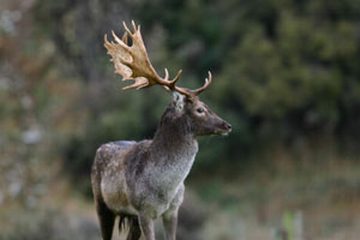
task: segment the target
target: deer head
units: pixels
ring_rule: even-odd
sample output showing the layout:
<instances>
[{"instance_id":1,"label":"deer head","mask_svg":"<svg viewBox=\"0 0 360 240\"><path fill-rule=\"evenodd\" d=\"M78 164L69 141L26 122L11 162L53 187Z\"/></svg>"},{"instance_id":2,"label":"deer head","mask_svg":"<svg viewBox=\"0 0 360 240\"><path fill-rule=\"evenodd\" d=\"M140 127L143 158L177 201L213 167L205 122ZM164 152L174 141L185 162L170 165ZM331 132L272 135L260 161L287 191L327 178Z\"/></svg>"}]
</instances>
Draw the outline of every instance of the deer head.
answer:
<instances>
[{"instance_id":1,"label":"deer head","mask_svg":"<svg viewBox=\"0 0 360 240\"><path fill-rule=\"evenodd\" d=\"M203 102L198 97L194 97L190 98L174 91L173 96L173 101L163 115L162 120L167 119L169 122L169 118L175 121L179 122L179 119L183 119L185 124L183 127L183 131L187 130L193 133L197 136L207 135L214 134L223 135L227 135L231 130L231 125L222 119L214 112ZM189 127L186 129L185 127Z\"/></svg>"},{"instance_id":2,"label":"deer head","mask_svg":"<svg viewBox=\"0 0 360 240\"><path fill-rule=\"evenodd\" d=\"M161 85L168 91L173 92L173 100L164 114L161 122L168 121L171 114L171 119L182 119L186 122L190 129L196 136L213 134L226 135L231 131L231 125L222 119L216 114L204 103L200 100L198 95L209 87L212 81L212 75L210 70L203 86L197 89L193 90L175 85L180 78L182 70L179 70L175 77L169 81L169 72L165 67L164 72L164 77L159 76L152 65L148 56L142 37L140 30L140 25L136 25L132 20L132 32L123 21L125 32L121 40L113 31L112 34L115 41L109 42L106 34L104 37L104 44L112 58L111 60L114 64L116 73L122 76L124 81L133 80L132 84L125 87L122 89L140 89L157 85ZM130 45L128 41L129 35L133 43Z\"/></svg>"}]
</instances>

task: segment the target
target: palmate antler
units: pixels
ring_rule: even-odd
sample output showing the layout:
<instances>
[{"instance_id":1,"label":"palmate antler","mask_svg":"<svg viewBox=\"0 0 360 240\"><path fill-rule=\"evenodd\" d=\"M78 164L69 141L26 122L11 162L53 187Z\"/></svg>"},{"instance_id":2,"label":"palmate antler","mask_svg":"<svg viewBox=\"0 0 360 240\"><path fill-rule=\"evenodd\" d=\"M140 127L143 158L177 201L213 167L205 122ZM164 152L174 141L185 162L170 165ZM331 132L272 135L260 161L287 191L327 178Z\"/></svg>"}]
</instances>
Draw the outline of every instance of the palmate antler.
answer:
<instances>
[{"instance_id":1,"label":"palmate antler","mask_svg":"<svg viewBox=\"0 0 360 240\"><path fill-rule=\"evenodd\" d=\"M111 60L114 64L115 72L123 77L123 80L132 80L135 82L123 88L124 89L139 89L152 86L156 84L164 86L167 90L176 91L190 98L194 97L206 89L210 84L213 78L209 70L208 74L208 78L205 79L205 84L201 87L195 90L191 90L186 88L176 86L176 82L179 80L182 70L179 70L175 77L171 80L169 80L169 74L167 69L165 68L165 77L160 77L152 65L149 59L142 37L140 30L140 25L136 25L134 21L132 21L133 32L132 32L123 21L125 32L121 40L113 31L112 34L115 41L108 42L107 35L104 36L104 45L108 51L108 53L112 58ZM132 41L131 47L128 43L128 37L129 35Z\"/></svg>"}]
</instances>

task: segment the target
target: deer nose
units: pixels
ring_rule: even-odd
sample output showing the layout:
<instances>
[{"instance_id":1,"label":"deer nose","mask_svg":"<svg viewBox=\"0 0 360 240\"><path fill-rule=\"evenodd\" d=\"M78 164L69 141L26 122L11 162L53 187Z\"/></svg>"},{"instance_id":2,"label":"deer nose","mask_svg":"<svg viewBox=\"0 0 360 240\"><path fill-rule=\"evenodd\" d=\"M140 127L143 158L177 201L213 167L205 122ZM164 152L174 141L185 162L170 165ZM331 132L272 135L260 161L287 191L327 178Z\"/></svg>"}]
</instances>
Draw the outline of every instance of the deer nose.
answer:
<instances>
[{"instance_id":1,"label":"deer nose","mask_svg":"<svg viewBox=\"0 0 360 240\"><path fill-rule=\"evenodd\" d=\"M228 130L229 132L230 130L231 132L232 128L231 124L228 123L224 121L223 124L224 129Z\"/></svg>"}]
</instances>

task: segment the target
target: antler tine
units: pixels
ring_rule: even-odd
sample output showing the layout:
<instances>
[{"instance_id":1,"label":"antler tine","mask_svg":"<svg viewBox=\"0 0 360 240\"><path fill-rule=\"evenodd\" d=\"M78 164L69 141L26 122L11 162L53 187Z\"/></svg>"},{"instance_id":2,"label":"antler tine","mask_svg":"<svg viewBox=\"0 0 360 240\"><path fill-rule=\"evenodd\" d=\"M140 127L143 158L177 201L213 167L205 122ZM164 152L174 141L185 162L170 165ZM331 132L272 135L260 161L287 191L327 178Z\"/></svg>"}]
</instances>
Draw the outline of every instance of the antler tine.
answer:
<instances>
[{"instance_id":1,"label":"antler tine","mask_svg":"<svg viewBox=\"0 0 360 240\"><path fill-rule=\"evenodd\" d=\"M104 37L104 46L109 50L107 51L115 50L115 43L111 41L110 43L107 37L107 34L105 34ZM117 36L112 30L112 34L114 38L117 43L117 44L121 45L121 46L124 50L128 52L129 50L129 46L127 45L117 37Z\"/></svg>"},{"instance_id":2,"label":"antler tine","mask_svg":"<svg viewBox=\"0 0 360 240\"><path fill-rule=\"evenodd\" d=\"M169 73L167 68L164 69L165 75L164 79L167 80L168 80L169 76Z\"/></svg>"},{"instance_id":3,"label":"antler tine","mask_svg":"<svg viewBox=\"0 0 360 240\"><path fill-rule=\"evenodd\" d=\"M178 80L179 80L182 73L182 69L180 69L176 75L172 81L171 79L171 83L174 87L176 83Z\"/></svg>"},{"instance_id":4,"label":"antler tine","mask_svg":"<svg viewBox=\"0 0 360 240\"><path fill-rule=\"evenodd\" d=\"M123 35L122 40L127 46L128 44L128 34L126 31Z\"/></svg>"},{"instance_id":5,"label":"antler tine","mask_svg":"<svg viewBox=\"0 0 360 240\"><path fill-rule=\"evenodd\" d=\"M135 33L137 30L140 30L140 25L136 26L135 21L133 19L131 22Z\"/></svg>"},{"instance_id":6,"label":"antler tine","mask_svg":"<svg viewBox=\"0 0 360 240\"><path fill-rule=\"evenodd\" d=\"M125 30L129 35L130 33L130 36L133 34L126 24L124 20L122 23Z\"/></svg>"},{"instance_id":7,"label":"antler tine","mask_svg":"<svg viewBox=\"0 0 360 240\"><path fill-rule=\"evenodd\" d=\"M169 73L167 68L164 69L165 73L165 77L163 79L170 82L169 83L169 84L172 89L174 89L176 83L180 78L182 71L182 69L180 69L176 75L172 80L168 80L169 78Z\"/></svg>"},{"instance_id":8,"label":"antler tine","mask_svg":"<svg viewBox=\"0 0 360 240\"><path fill-rule=\"evenodd\" d=\"M193 90L194 95L198 95L206 89L208 88L212 81L212 75L210 71L208 71L208 76L205 80L205 82L203 86L195 90Z\"/></svg>"},{"instance_id":9,"label":"antler tine","mask_svg":"<svg viewBox=\"0 0 360 240\"><path fill-rule=\"evenodd\" d=\"M111 31L113 37L117 43L121 43L123 41L121 40L120 40L116 34L115 35L114 31Z\"/></svg>"}]
</instances>

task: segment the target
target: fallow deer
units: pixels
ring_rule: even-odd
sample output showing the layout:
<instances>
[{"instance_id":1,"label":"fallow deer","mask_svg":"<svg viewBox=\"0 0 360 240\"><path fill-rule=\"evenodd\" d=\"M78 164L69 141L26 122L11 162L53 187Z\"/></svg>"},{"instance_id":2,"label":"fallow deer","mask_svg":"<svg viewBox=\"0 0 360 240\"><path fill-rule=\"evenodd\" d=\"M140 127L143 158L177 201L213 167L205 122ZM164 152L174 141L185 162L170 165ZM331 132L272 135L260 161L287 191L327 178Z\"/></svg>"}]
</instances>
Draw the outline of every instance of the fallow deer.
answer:
<instances>
[{"instance_id":1,"label":"fallow deer","mask_svg":"<svg viewBox=\"0 0 360 240\"><path fill-rule=\"evenodd\" d=\"M140 31L140 26L132 22L133 28L132 32L124 22L125 34L121 40L112 32L115 42L109 42L105 34L104 44L114 64L115 72L121 75L124 80L134 80L133 84L129 85L123 89L139 89L156 85L160 85L173 93L173 98L162 116L156 132L152 140L132 141L119 141L107 143L98 148L92 168L91 178L92 188L103 240L111 240L115 219L119 215L119 230L125 222L129 227L128 240L137 240L142 235L145 240L155 240L154 221L157 217L162 217L166 240L175 240L176 233L178 209L182 202L185 188L183 183L193 164L198 148L196 137L210 134L227 135L231 130L231 125L215 114L206 104L199 100L198 94L205 90L211 84L212 78L210 71L203 86L195 90L180 87L176 85L182 70L171 81L165 68L165 77L160 77L150 62ZM132 44L128 44L128 36L130 36Z\"/></svg>"}]
</instances>

